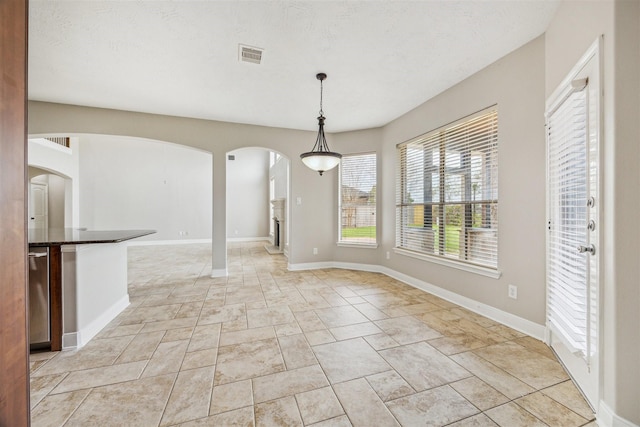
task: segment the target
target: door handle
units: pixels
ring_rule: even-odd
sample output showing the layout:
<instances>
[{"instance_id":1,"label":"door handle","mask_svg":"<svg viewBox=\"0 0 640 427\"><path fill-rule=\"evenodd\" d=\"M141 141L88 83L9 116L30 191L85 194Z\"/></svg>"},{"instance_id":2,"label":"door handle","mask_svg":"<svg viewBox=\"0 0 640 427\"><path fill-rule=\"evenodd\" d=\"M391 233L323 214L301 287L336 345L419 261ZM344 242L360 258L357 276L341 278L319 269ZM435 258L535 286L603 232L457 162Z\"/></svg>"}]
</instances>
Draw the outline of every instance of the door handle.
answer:
<instances>
[{"instance_id":1,"label":"door handle","mask_svg":"<svg viewBox=\"0 0 640 427\"><path fill-rule=\"evenodd\" d=\"M581 253L590 253L591 255L595 255L596 250L594 245L592 244L588 246L579 245L577 248L578 252Z\"/></svg>"}]
</instances>

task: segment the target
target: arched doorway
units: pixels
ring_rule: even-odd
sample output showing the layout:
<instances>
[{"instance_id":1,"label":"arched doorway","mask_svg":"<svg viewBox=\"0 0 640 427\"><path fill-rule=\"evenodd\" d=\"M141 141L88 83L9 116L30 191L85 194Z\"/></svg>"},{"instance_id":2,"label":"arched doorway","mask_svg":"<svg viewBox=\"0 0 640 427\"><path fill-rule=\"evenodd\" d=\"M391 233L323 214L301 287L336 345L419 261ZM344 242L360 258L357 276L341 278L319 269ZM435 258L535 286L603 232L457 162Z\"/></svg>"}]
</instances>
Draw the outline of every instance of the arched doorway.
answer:
<instances>
[{"instance_id":1,"label":"arched doorway","mask_svg":"<svg viewBox=\"0 0 640 427\"><path fill-rule=\"evenodd\" d=\"M265 246L270 253L282 253L288 255L290 222L289 207L289 198L290 161L288 157L276 151L261 147L247 147L228 152L226 162L226 233L227 241L246 241L265 240Z\"/></svg>"}]
</instances>

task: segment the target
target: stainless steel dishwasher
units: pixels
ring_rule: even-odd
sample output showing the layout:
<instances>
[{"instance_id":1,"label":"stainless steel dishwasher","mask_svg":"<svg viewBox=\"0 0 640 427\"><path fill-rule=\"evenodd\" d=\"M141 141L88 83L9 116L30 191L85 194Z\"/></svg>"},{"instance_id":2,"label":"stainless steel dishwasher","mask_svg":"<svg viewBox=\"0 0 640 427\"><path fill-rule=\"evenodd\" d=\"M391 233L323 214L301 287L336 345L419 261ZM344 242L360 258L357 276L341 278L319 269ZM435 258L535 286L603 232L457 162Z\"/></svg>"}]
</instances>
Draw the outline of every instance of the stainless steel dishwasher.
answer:
<instances>
[{"instance_id":1,"label":"stainless steel dishwasher","mask_svg":"<svg viewBox=\"0 0 640 427\"><path fill-rule=\"evenodd\" d=\"M34 247L29 250L28 256L29 262L29 304L30 336L29 340L31 349L34 350L41 348L47 348L50 344L50 299L49 276L49 256L48 247Z\"/></svg>"}]
</instances>

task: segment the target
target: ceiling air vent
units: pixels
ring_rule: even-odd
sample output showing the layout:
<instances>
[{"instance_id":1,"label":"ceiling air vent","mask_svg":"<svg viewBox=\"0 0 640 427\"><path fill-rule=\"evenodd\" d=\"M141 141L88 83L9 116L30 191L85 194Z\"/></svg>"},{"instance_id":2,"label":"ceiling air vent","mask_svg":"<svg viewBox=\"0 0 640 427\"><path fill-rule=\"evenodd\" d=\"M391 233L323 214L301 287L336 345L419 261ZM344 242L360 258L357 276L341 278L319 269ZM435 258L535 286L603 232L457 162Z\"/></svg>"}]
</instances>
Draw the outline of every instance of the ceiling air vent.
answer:
<instances>
[{"instance_id":1,"label":"ceiling air vent","mask_svg":"<svg viewBox=\"0 0 640 427\"><path fill-rule=\"evenodd\" d=\"M261 64L263 49L255 47L252 47L240 44L239 47L239 61L257 64Z\"/></svg>"}]
</instances>

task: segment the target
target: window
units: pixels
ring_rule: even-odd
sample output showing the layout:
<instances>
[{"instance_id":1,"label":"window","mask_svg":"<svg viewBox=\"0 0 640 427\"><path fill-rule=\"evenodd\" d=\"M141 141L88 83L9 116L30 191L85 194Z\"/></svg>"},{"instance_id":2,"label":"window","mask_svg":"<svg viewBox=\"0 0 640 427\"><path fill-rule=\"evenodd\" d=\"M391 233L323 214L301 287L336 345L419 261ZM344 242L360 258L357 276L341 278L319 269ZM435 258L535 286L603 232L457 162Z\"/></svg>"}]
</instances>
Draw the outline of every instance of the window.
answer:
<instances>
[{"instance_id":1,"label":"window","mask_svg":"<svg viewBox=\"0 0 640 427\"><path fill-rule=\"evenodd\" d=\"M493 107L409 141L398 145L398 171L396 203L396 246L414 253L452 259L497 270L498 224L498 135L497 110Z\"/></svg>"},{"instance_id":2,"label":"window","mask_svg":"<svg viewBox=\"0 0 640 427\"><path fill-rule=\"evenodd\" d=\"M269 154L270 159L269 163L270 167L272 167L279 161L280 157L281 157L279 153L272 151L270 151Z\"/></svg>"},{"instance_id":3,"label":"window","mask_svg":"<svg viewBox=\"0 0 640 427\"><path fill-rule=\"evenodd\" d=\"M366 154L343 155L340 165L340 183L339 212L340 218L339 243L367 245L376 245L376 154L371 152Z\"/></svg>"}]
</instances>

